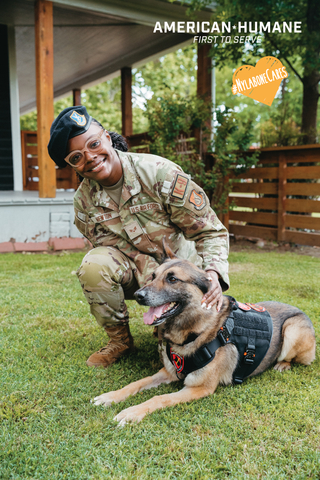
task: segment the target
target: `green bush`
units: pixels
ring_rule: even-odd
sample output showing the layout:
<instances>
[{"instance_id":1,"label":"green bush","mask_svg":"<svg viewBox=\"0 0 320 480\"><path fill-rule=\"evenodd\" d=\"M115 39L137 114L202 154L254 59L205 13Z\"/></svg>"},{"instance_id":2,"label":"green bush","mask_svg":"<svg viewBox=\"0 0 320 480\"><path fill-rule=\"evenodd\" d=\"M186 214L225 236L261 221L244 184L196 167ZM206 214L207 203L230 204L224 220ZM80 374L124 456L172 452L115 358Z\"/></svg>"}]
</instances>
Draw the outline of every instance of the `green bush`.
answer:
<instances>
[{"instance_id":1,"label":"green bush","mask_svg":"<svg viewBox=\"0 0 320 480\"><path fill-rule=\"evenodd\" d=\"M231 171L243 172L257 162L258 157L257 153L249 154L245 153L251 144L253 137L253 121L249 120L240 124L234 111L226 108L223 112L219 109L215 111L215 134L212 142L210 126L212 115L212 110L210 102L196 96L184 97L171 93L160 98L150 100L147 105L147 115L149 123L150 147L150 152L169 159L180 165L205 191L218 214L226 213L229 208L226 201L234 180L227 178ZM179 150L179 143L184 142L188 146L187 153ZM194 131L198 131L198 139L194 135Z\"/></svg>"}]
</instances>

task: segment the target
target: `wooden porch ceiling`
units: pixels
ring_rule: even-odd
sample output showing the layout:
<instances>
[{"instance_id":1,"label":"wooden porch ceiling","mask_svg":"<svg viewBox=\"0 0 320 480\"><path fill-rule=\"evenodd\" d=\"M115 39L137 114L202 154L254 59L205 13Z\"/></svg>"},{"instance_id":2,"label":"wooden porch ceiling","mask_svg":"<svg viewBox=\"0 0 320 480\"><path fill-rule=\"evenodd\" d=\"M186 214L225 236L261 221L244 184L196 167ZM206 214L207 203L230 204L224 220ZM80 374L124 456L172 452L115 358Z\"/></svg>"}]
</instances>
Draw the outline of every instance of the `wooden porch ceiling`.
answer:
<instances>
[{"instance_id":1,"label":"wooden porch ceiling","mask_svg":"<svg viewBox=\"0 0 320 480\"><path fill-rule=\"evenodd\" d=\"M129 66L133 67L150 57L161 54L161 52L171 49L191 39L193 35L181 34L153 34L153 28L156 21L179 21L190 20L185 15L186 7L160 0L138 0L134 2L125 0L56 0L53 6L54 38L54 94L55 98L68 93L75 88L82 88L116 74L121 68ZM1 23L15 26L16 40L17 69L19 82L20 112L23 113L36 107L35 56L34 10L34 0L1 0ZM210 17L210 12L202 12L199 16L199 20L208 21Z\"/></svg>"}]
</instances>

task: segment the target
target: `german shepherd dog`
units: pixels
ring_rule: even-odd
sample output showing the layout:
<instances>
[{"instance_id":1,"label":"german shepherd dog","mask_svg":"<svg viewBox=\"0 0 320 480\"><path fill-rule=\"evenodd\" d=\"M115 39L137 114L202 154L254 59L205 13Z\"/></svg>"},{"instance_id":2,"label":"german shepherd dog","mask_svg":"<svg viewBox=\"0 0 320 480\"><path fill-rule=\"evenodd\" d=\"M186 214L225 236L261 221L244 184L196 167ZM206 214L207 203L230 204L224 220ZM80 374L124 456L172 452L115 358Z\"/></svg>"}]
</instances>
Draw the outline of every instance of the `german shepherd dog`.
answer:
<instances>
[{"instance_id":1,"label":"german shepherd dog","mask_svg":"<svg viewBox=\"0 0 320 480\"><path fill-rule=\"evenodd\" d=\"M201 347L216 338L230 311L230 297L224 296L222 306L219 312L214 308L209 310L201 308L202 297L209 290L210 281L204 271L195 266L188 261L177 258L164 242L165 261L155 270L152 282L135 293L135 297L139 304L150 306L149 312L144 314L145 323L156 326L161 324L163 338L179 358L190 357ZM270 301L255 304L270 313L273 325L272 336L268 350L263 359L250 376L259 374L276 362L274 368L280 372L290 369L291 361L309 365L315 358L315 335L313 325L307 315L297 308L289 305ZM165 407L201 398L213 393L219 384L229 385L233 380L233 374L237 367L239 358L238 348L232 343L227 343L216 350L213 360L205 366L186 375L184 379L184 387L178 392L156 396L149 400L121 411L114 419L122 426L129 422L140 422L146 414ZM154 375L132 383L119 390L106 393L94 398L93 404L106 406L123 401L128 397L144 390L177 381L177 369L169 358L166 349L162 348L163 368Z\"/></svg>"}]
</instances>

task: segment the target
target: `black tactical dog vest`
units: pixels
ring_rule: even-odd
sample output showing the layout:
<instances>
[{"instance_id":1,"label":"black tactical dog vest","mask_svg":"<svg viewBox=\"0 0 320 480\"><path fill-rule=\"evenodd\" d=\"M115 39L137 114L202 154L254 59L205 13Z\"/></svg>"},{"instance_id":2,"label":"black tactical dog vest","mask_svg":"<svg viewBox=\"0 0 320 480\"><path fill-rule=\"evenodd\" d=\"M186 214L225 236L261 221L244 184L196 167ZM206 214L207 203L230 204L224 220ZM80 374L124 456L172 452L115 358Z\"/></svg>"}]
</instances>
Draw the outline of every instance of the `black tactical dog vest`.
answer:
<instances>
[{"instance_id":1,"label":"black tactical dog vest","mask_svg":"<svg viewBox=\"0 0 320 480\"><path fill-rule=\"evenodd\" d=\"M239 356L238 364L233 374L233 382L237 384L242 383L259 365L265 356L268 350L272 336L273 328L272 320L269 314L264 307L257 305L248 303L244 304L237 302L234 298L229 296L231 311L220 331L215 339L199 348L192 356L184 357L174 352L169 343L167 343L166 352L168 357L176 369L176 373L184 376L207 365L214 359L216 350L220 347L230 343L234 344L238 350ZM192 340L187 340L184 344L188 343L195 340L196 336L193 336Z\"/></svg>"}]
</instances>

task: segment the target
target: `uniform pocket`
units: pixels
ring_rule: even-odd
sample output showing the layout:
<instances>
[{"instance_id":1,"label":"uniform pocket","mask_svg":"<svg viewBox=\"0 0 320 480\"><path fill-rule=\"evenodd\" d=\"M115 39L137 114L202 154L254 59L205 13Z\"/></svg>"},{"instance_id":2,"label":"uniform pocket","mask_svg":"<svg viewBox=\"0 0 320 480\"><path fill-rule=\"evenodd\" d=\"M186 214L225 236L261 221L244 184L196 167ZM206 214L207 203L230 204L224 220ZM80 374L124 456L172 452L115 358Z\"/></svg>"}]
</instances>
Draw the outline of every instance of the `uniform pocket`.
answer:
<instances>
[{"instance_id":1,"label":"uniform pocket","mask_svg":"<svg viewBox=\"0 0 320 480\"><path fill-rule=\"evenodd\" d=\"M76 215L75 218L74 222L79 231L82 235L86 236L87 224L88 223L81 221Z\"/></svg>"}]
</instances>

